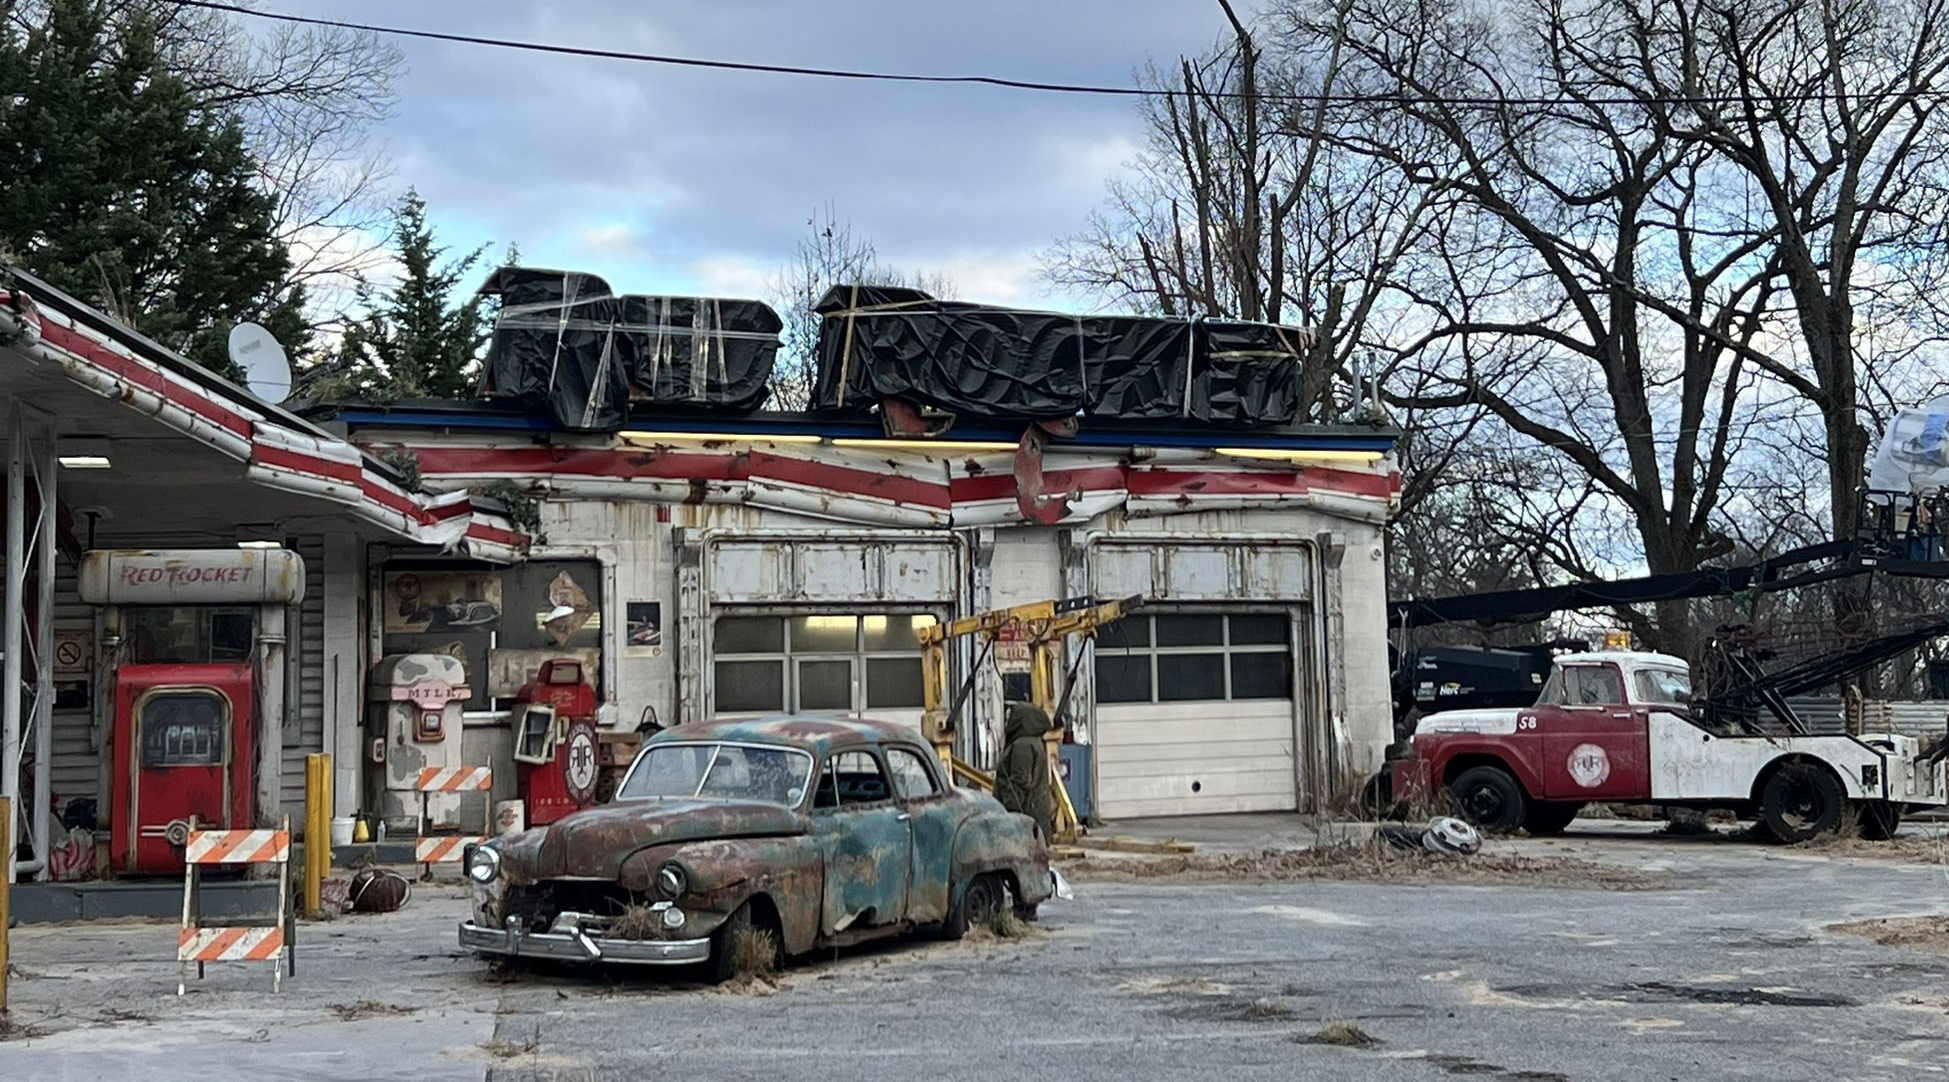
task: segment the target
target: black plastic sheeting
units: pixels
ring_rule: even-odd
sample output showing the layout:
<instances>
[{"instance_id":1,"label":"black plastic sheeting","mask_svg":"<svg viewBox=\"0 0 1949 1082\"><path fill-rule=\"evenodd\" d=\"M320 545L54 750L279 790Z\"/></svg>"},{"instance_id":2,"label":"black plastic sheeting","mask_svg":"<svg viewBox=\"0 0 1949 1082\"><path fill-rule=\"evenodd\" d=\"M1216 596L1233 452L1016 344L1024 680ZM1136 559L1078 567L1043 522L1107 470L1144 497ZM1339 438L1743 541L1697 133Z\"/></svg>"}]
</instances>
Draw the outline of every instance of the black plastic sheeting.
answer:
<instances>
[{"instance_id":1,"label":"black plastic sheeting","mask_svg":"<svg viewBox=\"0 0 1949 1082\"><path fill-rule=\"evenodd\" d=\"M704 298L615 295L603 279L587 273L512 267L497 270L480 291L503 299L485 363L487 394L547 408L557 425L568 430L612 432L624 427L632 401L658 407L680 406L746 413L763 405L779 345L780 317L762 302Z\"/></svg>"},{"instance_id":2,"label":"black plastic sheeting","mask_svg":"<svg viewBox=\"0 0 1949 1082\"><path fill-rule=\"evenodd\" d=\"M941 301L921 291L903 288L841 285L830 290L813 308L822 318L813 406L824 411L867 412L885 398L900 398L935 409L990 418L1037 420L1077 416L1241 426L1292 424L1298 414L1300 363L1312 335L1296 328L1251 323L1116 316L1077 316Z\"/></svg>"}]
</instances>

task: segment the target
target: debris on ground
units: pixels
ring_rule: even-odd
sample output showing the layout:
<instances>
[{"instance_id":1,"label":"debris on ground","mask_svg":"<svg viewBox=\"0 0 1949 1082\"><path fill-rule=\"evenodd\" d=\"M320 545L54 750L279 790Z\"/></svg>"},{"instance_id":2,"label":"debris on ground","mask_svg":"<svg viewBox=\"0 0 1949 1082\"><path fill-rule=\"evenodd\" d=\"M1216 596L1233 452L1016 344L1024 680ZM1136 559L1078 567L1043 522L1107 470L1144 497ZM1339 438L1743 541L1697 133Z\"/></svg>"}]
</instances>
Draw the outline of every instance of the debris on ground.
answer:
<instances>
[{"instance_id":1,"label":"debris on ground","mask_svg":"<svg viewBox=\"0 0 1949 1082\"><path fill-rule=\"evenodd\" d=\"M1193 882L1317 880L1322 879L1406 882L1522 883L1613 890L1657 890L1671 887L1671 875L1571 858L1517 856L1483 852L1464 860L1422 849L1404 850L1375 837L1359 841L1332 843L1309 848L1202 854L1149 859L1121 858L1088 858L1065 865L1064 873L1078 879L1105 881L1159 880Z\"/></svg>"},{"instance_id":2,"label":"debris on ground","mask_svg":"<svg viewBox=\"0 0 1949 1082\"><path fill-rule=\"evenodd\" d=\"M362 1000L355 1003L331 1005L330 1010L342 1021L350 1022L379 1017L395 1017L409 1015L416 1012L418 1008L384 1003L373 1000Z\"/></svg>"},{"instance_id":3,"label":"debris on ground","mask_svg":"<svg viewBox=\"0 0 1949 1082\"><path fill-rule=\"evenodd\" d=\"M412 885L402 876L389 870L369 868L354 876L349 886L351 909L360 913L387 913L400 909L411 899Z\"/></svg>"},{"instance_id":4,"label":"debris on ground","mask_svg":"<svg viewBox=\"0 0 1949 1082\"><path fill-rule=\"evenodd\" d=\"M1932 836L1915 834L1904 834L1887 840L1875 841L1859 837L1856 831L1823 834L1789 847L1794 850L1815 853L1825 856L1871 858L1916 863L1941 864L1949 868L1949 835Z\"/></svg>"},{"instance_id":5,"label":"debris on ground","mask_svg":"<svg viewBox=\"0 0 1949 1082\"><path fill-rule=\"evenodd\" d=\"M1315 1033L1294 1038L1297 1043L1343 1047L1368 1048L1378 1046L1381 1042L1369 1034L1356 1023L1345 1020L1331 1020Z\"/></svg>"},{"instance_id":6,"label":"debris on ground","mask_svg":"<svg viewBox=\"0 0 1949 1082\"><path fill-rule=\"evenodd\" d=\"M1825 930L1834 933L1865 937L1882 946L1911 948L1949 954L1949 914L1924 915L1861 920L1828 925Z\"/></svg>"},{"instance_id":7,"label":"debris on ground","mask_svg":"<svg viewBox=\"0 0 1949 1082\"><path fill-rule=\"evenodd\" d=\"M499 1059L511 1059L526 1055L534 1055L540 1048L539 1033L522 1043L500 1038L493 1038L481 1043L480 1048L490 1056Z\"/></svg>"},{"instance_id":8,"label":"debris on ground","mask_svg":"<svg viewBox=\"0 0 1949 1082\"><path fill-rule=\"evenodd\" d=\"M612 920L604 933L607 937L630 940L648 940L658 938L663 927L662 913L645 904L637 903L628 906Z\"/></svg>"},{"instance_id":9,"label":"debris on ground","mask_svg":"<svg viewBox=\"0 0 1949 1082\"><path fill-rule=\"evenodd\" d=\"M1187 854L1195 851L1195 846L1173 838L1155 841L1122 836L1099 837L1095 836L1086 836L1079 841L1080 848L1116 852L1181 854Z\"/></svg>"}]
</instances>

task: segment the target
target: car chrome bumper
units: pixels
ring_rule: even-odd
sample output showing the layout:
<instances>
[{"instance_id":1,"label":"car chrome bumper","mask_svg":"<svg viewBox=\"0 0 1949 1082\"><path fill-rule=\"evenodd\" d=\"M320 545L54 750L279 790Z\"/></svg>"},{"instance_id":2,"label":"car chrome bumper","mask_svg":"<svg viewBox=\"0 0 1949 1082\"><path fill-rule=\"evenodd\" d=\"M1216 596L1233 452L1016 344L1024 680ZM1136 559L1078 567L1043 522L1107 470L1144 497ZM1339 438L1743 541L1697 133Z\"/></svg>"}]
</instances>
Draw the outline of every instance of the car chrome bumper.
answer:
<instances>
[{"instance_id":1,"label":"car chrome bumper","mask_svg":"<svg viewBox=\"0 0 1949 1082\"><path fill-rule=\"evenodd\" d=\"M668 965L684 965L707 961L711 952L711 940L707 938L680 940L636 940L592 937L582 931L538 933L483 927L470 922L461 922L458 932L459 945L464 949L513 957L535 958L569 962Z\"/></svg>"}]
</instances>

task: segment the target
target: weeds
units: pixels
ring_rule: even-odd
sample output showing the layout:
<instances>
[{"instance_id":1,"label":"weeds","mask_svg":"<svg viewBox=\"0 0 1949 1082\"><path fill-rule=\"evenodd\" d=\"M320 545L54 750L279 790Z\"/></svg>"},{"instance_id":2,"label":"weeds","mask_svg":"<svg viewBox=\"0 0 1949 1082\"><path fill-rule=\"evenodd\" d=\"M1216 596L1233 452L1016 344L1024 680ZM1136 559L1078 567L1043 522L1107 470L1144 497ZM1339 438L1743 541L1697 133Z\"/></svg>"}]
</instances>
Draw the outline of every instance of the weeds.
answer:
<instances>
[{"instance_id":1,"label":"weeds","mask_svg":"<svg viewBox=\"0 0 1949 1082\"><path fill-rule=\"evenodd\" d=\"M629 906L609 924L606 934L614 938L630 940L648 940L657 938L662 927L661 914L647 905L638 903Z\"/></svg>"},{"instance_id":2,"label":"weeds","mask_svg":"<svg viewBox=\"0 0 1949 1082\"><path fill-rule=\"evenodd\" d=\"M778 967L779 945L778 940L772 931L754 928L742 931L730 944L733 970L736 976L743 978L765 978L775 973Z\"/></svg>"},{"instance_id":3,"label":"weeds","mask_svg":"<svg viewBox=\"0 0 1949 1082\"><path fill-rule=\"evenodd\" d=\"M341 1021L350 1022L379 1017L393 1017L409 1015L415 1012L418 1008L388 1004L372 1000L362 1000L355 1003L334 1005L329 1008Z\"/></svg>"},{"instance_id":4,"label":"weeds","mask_svg":"<svg viewBox=\"0 0 1949 1082\"><path fill-rule=\"evenodd\" d=\"M1012 939L1021 938L1029 933L1029 925L1011 908L1005 907L1000 909L994 914L989 923L989 931L996 937L1002 939Z\"/></svg>"},{"instance_id":5,"label":"weeds","mask_svg":"<svg viewBox=\"0 0 1949 1082\"><path fill-rule=\"evenodd\" d=\"M1370 1048L1378 1046L1381 1042L1369 1034L1356 1023L1348 1020L1329 1020L1314 1034L1296 1038L1297 1043L1358 1048Z\"/></svg>"},{"instance_id":6,"label":"weeds","mask_svg":"<svg viewBox=\"0 0 1949 1082\"><path fill-rule=\"evenodd\" d=\"M484 1042L479 1047L490 1056L500 1059L511 1059L526 1055L532 1055L538 1052L541 1046L539 1025L531 1037L524 1041L518 1042L496 1037Z\"/></svg>"}]
</instances>

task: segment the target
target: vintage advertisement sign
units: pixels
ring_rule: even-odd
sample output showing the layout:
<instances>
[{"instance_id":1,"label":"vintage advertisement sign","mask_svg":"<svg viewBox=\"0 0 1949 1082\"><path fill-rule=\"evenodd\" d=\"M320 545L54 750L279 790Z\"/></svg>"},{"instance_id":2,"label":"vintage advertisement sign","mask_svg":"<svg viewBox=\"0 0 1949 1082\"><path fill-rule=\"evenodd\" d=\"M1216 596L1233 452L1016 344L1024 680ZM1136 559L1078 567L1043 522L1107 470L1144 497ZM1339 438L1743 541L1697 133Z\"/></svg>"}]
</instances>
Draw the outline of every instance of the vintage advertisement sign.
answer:
<instances>
[{"instance_id":1,"label":"vintage advertisement sign","mask_svg":"<svg viewBox=\"0 0 1949 1082\"><path fill-rule=\"evenodd\" d=\"M657 657L662 655L661 601L634 600L628 602L626 608L626 630L625 651L628 657Z\"/></svg>"},{"instance_id":2,"label":"vintage advertisement sign","mask_svg":"<svg viewBox=\"0 0 1949 1082\"><path fill-rule=\"evenodd\" d=\"M502 616L502 585L498 571L428 572L389 572L385 577L384 630L391 634L411 634L463 630L493 630Z\"/></svg>"},{"instance_id":3,"label":"vintage advertisement sign","mask_svg":"<svg viewBox=\"0 0 1949 1082\"><path fill-rule=\"evenodd\" d=\"M84 555L76 582L82 600L93 605L289 604L303 599L305 580L303 562L297 553L283 549L231 549L201 550L97 550Z\"/></svg>"}]
</instances>

